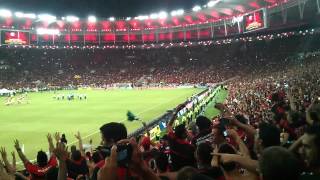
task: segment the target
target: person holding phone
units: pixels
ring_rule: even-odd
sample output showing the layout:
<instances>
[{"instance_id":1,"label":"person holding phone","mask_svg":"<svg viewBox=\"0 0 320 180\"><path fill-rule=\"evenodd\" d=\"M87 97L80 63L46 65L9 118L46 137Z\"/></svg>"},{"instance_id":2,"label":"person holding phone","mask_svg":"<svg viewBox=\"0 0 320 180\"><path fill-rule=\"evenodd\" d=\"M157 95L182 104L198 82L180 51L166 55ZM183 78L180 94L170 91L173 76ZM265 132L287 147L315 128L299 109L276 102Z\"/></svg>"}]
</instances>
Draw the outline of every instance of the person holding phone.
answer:
<instances>
[{"instance_id":1,"label":"person holding phone","mask_svg":"<svg viewBox=\"0 0 320 180\"><path fill-rule=\"evenodd\" d=\"M103 158L99 163L97 163L93 171L93 174L91 178L93 180L97 180L98 178L98 174L101 168L105 166L106 166L106 162L104 158L110 157L110 156L112 152L112 147L117 145L117 141L118 142L127 138L127 130L123 123L112 122L110 123L104 124L104 125L100 127L101 136L102 140L102 146L100 146L97 150ZM118 173L115 173L119 179L125 179L131 176L128 168L119 166L116 171ZM120 156L116 158L119 159L126 161L129 156L129 150L122 146L123 147L116 147L117 151L117 157L118 155Z\"/></svg>"}]
</instances>

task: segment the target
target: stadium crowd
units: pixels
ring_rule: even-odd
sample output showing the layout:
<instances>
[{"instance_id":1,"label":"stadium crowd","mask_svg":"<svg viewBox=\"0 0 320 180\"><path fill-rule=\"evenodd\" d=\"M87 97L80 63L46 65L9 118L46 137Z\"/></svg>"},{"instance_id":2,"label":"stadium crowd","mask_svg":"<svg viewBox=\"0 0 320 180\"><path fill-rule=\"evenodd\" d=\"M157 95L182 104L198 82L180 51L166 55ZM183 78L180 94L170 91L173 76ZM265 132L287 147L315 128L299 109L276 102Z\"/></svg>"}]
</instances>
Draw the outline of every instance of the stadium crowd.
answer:
<instances>
[{"instance_id":1,"label":"stadium crowd","mask_svg":"<svg viewBox=\"0 0 320 180\"><path fill-rule=\"evenodd\" d=\"M145 84L161 83L166 84L180 84L215 83L228 79L237 75L242 76L246 75L252 72L264 70L276 70L272 67L279 67L287 63L286 58L297 54L297 52L303 53L307 50L312 51L319 48L318 34L304 35L297 35L287 38L281 38L259 41L241 41L217 45L184 47L144 49L55 49L20 48L0 47L0 66L5 67L1 69L0 84L0 88L14 89L30 87L36 87L40 84L47 86L90 85L90 86L103 87L116 83L132 83L136 85Z\"/></svg>"},{"instance_id":2,"label":"stadium crowd","mask_svg":"<svg viewBox=\"0 0 320 180\"><path fill-rule=\"evenodd\" d=\"M2 86L17 88L25 86L32 86L30 82L40 80L47 84L64 85L72 83L102 86L111 83L126 82L137 83L143 76L151 83L214 83L236 76L240 77L226 83L229 95L225 103L218 103L213 107L221 111L218 117L197 116L193 123L186 122L176 125L177 115L182 106L177 107L170 121L168 121L166 134L158 140L151 139L148 133L129 139L126 128L123 124L114 122L102 125L100 129L102 143L93 148L84 148L80 132L75 136L79 141L78 147L73 146L68 150L66 138L57 133L53 136L48 133L49 153L38 151L36 163L30 162L24 154L17 139L14 144L17 153L27 170L17 172L15 154L12 152L13 162L9 162L5 148L1 148L0 179L6 180L19 179L43 179L47 180L56 179L60 180L73 179L111 180L130 179L155 179L184 180L188 179L247 180L253 179L274 180L295 180L320 179L320 68L318 51L320 44L316 38L307 36L295 36L288 38L265 41L241 42L211 47L204 47L134 50L66 50L12 49L0 48L8 53L8 58L14 60L7 63L14 67L17 73L4 79ZM80 75L81 79L74 79L74 75Z\"/></svg>"}]
</instances>

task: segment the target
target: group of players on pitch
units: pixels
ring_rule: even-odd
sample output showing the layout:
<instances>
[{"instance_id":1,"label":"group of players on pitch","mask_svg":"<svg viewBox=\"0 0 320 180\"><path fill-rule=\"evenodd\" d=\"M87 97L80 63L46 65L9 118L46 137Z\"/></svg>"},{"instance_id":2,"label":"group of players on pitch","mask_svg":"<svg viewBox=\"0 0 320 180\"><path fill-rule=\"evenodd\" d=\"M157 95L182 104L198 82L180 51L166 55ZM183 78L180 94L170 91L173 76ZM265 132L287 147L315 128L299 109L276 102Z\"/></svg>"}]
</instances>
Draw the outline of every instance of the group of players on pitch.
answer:
<instances>
[{"instance_id":1,"label":"group of players on pitch","mask_svg":"<svg viewBox=\"0 0 320 180\"><path fill-rule=\"evenodd\" d=\"M4 104L6 106L8 106L20 104L29 104L29 101L27 93L23 93L25 94L17 95L11 95L6 98ZM79 100L87 100L87 95L85 94L66 94L68 95L62 94L58 94L54 96L53 95L53 99L58 100L66 100L70 101L78 99Z\"/></svg>"},{"instance_id":2,"label":"group of players on pitch","mask_svg":"<svg viewBox=\"0 0 320 180\"><path fill-rule=\"evenodd\" d=\"M70 101L78 99L79 100L87 100L87 95L85 94L66 94L68 95L62 94L58 94L54 96L53 95L53 99L58 100L66 100Z\"/></svg>"},{"instance_id":3,"label":"group of players on pitch","mask_svg":"<svg viewBox=\"0 0 320 180\"><path fill-rule=\"evenodd\" d=\"M3 103L7 106L19 104L29 104L29 102L27 94L26 93L24 94L15 96L13 95L10 96L5 99L5 103Z\"/></svg>"}]
</instances>

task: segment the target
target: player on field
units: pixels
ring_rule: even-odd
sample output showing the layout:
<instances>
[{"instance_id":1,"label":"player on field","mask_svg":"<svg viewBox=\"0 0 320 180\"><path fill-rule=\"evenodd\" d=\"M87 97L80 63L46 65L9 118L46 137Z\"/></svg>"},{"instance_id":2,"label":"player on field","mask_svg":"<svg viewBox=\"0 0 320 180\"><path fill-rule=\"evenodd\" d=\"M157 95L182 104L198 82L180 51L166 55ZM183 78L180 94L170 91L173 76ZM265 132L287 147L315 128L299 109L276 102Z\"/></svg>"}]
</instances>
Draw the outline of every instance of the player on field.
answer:
<instances>
[{"instance_id":1,"label":"player on field","mask_svg":"<svg viewBox=\"0 0 320 180\"><path fill-rule=\"evenodd\" d=\"M15 103L15 99L12 95L11 97L8 97L5 103L6 106L13 105Z\"/></svg>"}]
</instances>

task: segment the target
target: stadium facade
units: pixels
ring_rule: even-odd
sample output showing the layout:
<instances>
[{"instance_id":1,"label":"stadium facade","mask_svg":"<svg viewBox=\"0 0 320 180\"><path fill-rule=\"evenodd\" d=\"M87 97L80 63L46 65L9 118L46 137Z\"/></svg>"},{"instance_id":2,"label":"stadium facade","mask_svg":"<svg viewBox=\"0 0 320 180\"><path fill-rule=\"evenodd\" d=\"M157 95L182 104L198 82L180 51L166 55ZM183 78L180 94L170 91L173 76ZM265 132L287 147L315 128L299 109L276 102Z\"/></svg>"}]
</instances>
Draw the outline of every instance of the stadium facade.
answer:
<instances>
[{"instance_id":1,"label":"stadium facade","mask_svg":"<svg viewBox=\"0 0 320 180\"><path fill-rule=\"evenodd\" d=\"M220 6L231 8L205 8L187 12L180 16L161 17L153 18L152 15L146 17L142 16L134 18L96 18L92 16L87 19L68 19L64 17L60 18L61 20L54 19L50 20L50 16L44 16L44 19L29 16L21 14L0 17L0 21L1 45L78 45L83 46L90 45L94 45L98 46L114 44L138 44L167 43L210 40L219 38L223 38L242 35L247 33L272 31L285 29L306 28L317 26L320 12L319 0L292 0L263 2L255 3L248 0L246 5L238 3L224 3Z\"/></svg>"}]
</instances>

